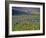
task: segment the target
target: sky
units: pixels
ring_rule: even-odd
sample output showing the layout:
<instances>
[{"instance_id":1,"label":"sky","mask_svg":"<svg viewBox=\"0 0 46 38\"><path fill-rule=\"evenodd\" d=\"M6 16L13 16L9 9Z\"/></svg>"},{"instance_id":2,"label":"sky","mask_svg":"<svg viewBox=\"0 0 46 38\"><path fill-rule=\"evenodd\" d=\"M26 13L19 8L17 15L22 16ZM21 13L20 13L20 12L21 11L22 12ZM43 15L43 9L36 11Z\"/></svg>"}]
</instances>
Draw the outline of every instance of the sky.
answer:
<instances>
[{"instance_id":1,"label":"sky","mask_svg":"<svg viewBox=\"0 0 46 38\"><path fill-rule=\"evenodd\" d=\"M29 14L34 13L39 14L40 12L40 8L36 8L28 7L12 7L12 10L17 11L25 12L25 13ZM15 11L15 13L16 13L16 12Z\"/></svg>"}]
</instances>

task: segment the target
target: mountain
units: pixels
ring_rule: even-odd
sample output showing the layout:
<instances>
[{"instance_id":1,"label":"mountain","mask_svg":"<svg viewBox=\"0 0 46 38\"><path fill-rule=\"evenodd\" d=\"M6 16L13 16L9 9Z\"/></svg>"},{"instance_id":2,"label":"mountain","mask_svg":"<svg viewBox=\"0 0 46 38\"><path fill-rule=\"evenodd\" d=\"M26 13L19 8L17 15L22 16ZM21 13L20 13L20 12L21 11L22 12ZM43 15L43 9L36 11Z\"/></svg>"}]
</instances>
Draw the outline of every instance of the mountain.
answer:
<instances>
[{"instance_id":1,"label":"mountain","mask_svg":"<svg viewBox=\"0 0 46 38\"><path fill-rule=\"evenodd\" d=\"M29 14L23 11L17 10L16 10L12 10L12 15L27 15Z\"/></svg>"},{"instance_id":2,"label":"mountain","mask_svg":"<svg viewBox=\"0 0 46 38\"><path fill-rule=\"evenodd\" d=\"M12 10L12 15L27 15L36 14L40 14L40 9L38 8L28 8L24 7L26 8L22 7L13 7Z\"/></svg>"}]
</instances>

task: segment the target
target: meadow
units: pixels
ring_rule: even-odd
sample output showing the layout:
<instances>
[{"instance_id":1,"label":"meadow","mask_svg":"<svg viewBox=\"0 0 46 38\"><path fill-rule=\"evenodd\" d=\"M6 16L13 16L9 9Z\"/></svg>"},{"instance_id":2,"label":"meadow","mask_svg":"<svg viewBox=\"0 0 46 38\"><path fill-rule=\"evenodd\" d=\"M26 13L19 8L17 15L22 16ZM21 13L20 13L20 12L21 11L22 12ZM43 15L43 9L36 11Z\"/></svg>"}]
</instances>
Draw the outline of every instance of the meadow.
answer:
<instances>
[{"instance_id":1,"label":"meadow","mask_svg":"<svg viewBox=\"0 0 46 38\"><path fill-rule=\"evenodd\" d=\"M12 31L19 31L32 30L40 30L40 14L33 14L29 15L20 15L12 16Z\"/></svg>"}]
</instances>

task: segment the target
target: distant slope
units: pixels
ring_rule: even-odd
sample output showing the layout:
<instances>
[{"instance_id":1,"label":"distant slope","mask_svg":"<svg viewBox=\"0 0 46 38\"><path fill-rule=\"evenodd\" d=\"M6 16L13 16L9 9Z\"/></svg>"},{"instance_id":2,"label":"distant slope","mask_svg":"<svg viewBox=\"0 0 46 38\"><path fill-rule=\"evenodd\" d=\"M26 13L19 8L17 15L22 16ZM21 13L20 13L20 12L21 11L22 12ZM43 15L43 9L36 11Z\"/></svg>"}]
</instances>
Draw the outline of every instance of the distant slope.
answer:
<instances>
[{"instance_id":1,"label":"distant slope","mask_svg":"<svg viewBox=\"0 0 46 38\"><path fill-rule=\"evenodd\" d=\"M16 10L12 9L12 15L26 15L37 14L41 14L39 12L35 11L28 11Z\"/></svg>"},{"instance_id":2,"label":"distant slope","mask_svg":"<svg viewBox=\"0 0 46 38\"><path fill-rule=\"evenodd\" d=\"M27 13L23 11L16 10L12 10L12 15L27 15Z\"/></svg>"}]
</instances>

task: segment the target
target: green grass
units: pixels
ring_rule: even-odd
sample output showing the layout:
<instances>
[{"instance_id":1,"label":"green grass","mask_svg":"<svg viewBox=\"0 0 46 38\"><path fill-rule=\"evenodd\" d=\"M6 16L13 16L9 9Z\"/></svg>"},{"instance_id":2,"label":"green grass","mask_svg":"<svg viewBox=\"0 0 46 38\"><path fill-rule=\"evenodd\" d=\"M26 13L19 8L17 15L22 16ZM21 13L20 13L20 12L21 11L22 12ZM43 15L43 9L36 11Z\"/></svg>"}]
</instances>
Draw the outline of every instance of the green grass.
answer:
<instances>
[{"instance_id":1,"label":"green grass","mask_svg":"<svg viewBox=\"0 0 46 38\"><path fill-rule=\"evenodd\" d=\"M30 24L26 23L24 24L15 24L13 25L13 29L11 30L15 31L19 31L30 30L39 30L40 29L40 25L39 24L35 24L29 23Z\"/></svg>"},{"instance_id":2,"label":"green grass","mask_svg":"<svg viewBox=\"0 0 46 38\"><path fill-rule=\"evenodd\" d=\"M39 18L40 20L40 15L21 15L19 16L13 16L12 19L12 31L19 31L30 30L40 30L40 22L30 22L32 21L28 22L30 21L25 22L24 20L24 23L18 22L20 23L16 23L16 19L17 20L16 18L22 19L28 19L28 17L31 19L38 19Z\"/></svg>"}]
</instances>

